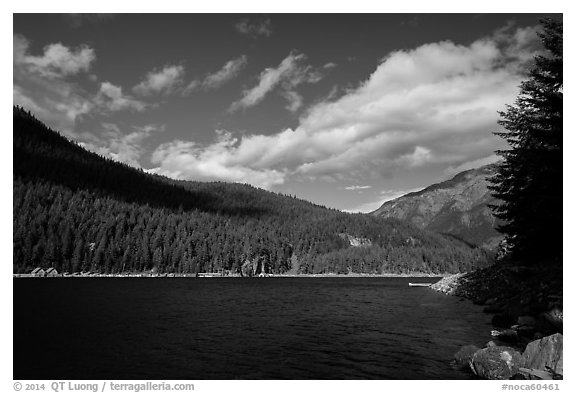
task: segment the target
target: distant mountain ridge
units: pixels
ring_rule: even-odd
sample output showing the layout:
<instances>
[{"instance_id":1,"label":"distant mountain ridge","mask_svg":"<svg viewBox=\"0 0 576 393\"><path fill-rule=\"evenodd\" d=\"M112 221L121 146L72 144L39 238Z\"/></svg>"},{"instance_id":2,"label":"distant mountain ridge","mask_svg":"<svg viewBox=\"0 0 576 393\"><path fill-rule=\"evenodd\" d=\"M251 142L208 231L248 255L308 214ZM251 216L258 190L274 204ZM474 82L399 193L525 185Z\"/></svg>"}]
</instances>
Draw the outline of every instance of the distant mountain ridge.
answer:
<instances>
[{"instance_id":1,"label":"distant mountain ridge","mask_svg":"<svg viewBox=\"0 0 576 393\"><path fill-rule=\"evenodd\" d=\"M488 178L494 174L496 164L491 164L482 167L461 172L449 180L428 186L420 191L410 193L385 203L371 214L376 216L399 219L415 225L420 228L451 235L472 244L486 247L490 249L495 249L502 238L496 228L500 223L492 214L489 204L498 203L488 188Z\"/></svg>"}]
</instances>

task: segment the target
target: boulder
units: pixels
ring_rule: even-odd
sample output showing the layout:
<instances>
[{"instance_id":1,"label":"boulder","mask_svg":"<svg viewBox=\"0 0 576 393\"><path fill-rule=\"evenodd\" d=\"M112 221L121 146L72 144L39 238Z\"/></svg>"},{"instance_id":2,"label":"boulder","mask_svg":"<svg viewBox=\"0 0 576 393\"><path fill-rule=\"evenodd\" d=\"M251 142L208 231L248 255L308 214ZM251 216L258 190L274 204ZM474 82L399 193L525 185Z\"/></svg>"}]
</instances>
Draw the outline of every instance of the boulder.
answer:
<instances>
[{"instance_id":1,"label":"boulder","mask_svg":"<svg viewBox=\"0 0 576 393\"><path fill-rule=\"evenodd\" d=\"M557 332L556 334L533 341L528 344L522 356L522 368L533 369L546 371L550 370L557 374L563 375L563 335Z\"/></svg>"},{"instance_id":2,"label":"boulder","mask_svg":"<svg viewBox=\"0 0 576 393\"><path fill-rule=\"evenodd\" d=\"M517 376L523 378L521 379L534 380L550 380L554 379L554 375L552 373L545 371L537 369L529 369L521 367L520 366L519 373Z\"/></svg>"},{"instance_id":3,"label":"boulder","mask_svg":"<svg viewBox=\"0 0 576 393\"><path fill-rule=\"evenodd\" d=\"M451 295L455 295L464 278L467 273L459 273L453 275L442 278L441 280L431 286L430 288L437 291L447 294Z\"/></svg>"},{"instance_id":4,"label":"boulder","mask_svg":"<svg viewBox=\"0 0 576 393\"><path fill-rule=\"evenodd\" d=\"M454 356L456 366L463 368L468 367L471 360L475 352L481 349L474 345L466 345L459 350Z\"/></svg>"},{"instance_id":5,"label":"boulder","mask_svg":"<svg viewBox=\"0 0 576 393\"><path fill-rule=\"evenodd\" d=\"M479 377L487 379L497 379L501 380L510 378L517 373L521 363L522 355L517 351L512 348L503 346L491 346L477 351L473 356L470 364L473 372Z\"/></svg>"}]
</instances>

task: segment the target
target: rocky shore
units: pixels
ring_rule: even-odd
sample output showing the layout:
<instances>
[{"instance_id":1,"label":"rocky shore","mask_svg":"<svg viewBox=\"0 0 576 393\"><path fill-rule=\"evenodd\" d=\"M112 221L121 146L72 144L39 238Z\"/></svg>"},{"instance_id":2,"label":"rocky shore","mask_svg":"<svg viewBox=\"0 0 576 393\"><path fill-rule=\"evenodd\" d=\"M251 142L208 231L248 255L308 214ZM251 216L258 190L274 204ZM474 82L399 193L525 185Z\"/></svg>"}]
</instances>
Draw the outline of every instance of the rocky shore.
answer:
<instances>
[{"instance_id":1,"label":"rocky shore","mask_svg":"<svg viewBox=\"0 0 576 393\"><path fill-rule=\"evenodd\" d=\"M494 339L481 348L471 345L464 346L455 356L454 362L457 367L468 368L480 378L493 379L563 379L563 316L562 267L537 266L527 267L506 263L501 263L488 268L468 273L461 273L445 277L429 288L443 293L466 298L478 305L483 305L486 313L494 314L492 318L493 329L491 333Z\"/></svg>"}]
</instances>

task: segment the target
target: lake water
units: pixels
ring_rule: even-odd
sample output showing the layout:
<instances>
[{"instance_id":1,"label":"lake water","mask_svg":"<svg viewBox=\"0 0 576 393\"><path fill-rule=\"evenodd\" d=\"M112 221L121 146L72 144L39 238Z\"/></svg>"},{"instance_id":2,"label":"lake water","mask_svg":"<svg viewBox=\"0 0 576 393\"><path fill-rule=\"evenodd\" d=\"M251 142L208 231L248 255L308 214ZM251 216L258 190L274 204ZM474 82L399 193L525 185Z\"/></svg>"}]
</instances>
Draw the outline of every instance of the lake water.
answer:
<instances>
[{"instance_id":1,"label":"lake water","mask_svg":"<svg viewBox=\"0 0 576 393\"><path fill-rule=\"evenodd\" d=\"M453 355L464 344L484 345L490 339L490 317L468 301L434 292L428 288L408 287L408 282L436 281L422 278L334 278L84 278L14 279L14 379L445 379L469 379L471 374L453 369L450 364Z\"/></svg>"}]
</instances>

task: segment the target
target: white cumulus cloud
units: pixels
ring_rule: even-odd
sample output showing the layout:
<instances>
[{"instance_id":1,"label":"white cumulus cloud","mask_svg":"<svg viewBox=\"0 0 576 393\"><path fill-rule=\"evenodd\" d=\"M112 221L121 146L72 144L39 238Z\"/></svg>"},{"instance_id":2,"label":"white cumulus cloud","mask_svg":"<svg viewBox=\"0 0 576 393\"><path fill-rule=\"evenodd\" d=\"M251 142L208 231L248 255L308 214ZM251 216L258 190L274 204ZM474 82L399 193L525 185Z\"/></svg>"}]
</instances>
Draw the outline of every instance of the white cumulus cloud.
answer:
<instances>
[{"instance_id":1,"label":"white cumulus cloud","mask_svg":"<svg viewBox=\"0 0 576 393\"><path fill-rule=\"evenodd\" d=\"M320 102L309 109L296 128L283 130L269 135L247 134L237 138L221 136L212 144L202 146L186 142L161 146L155 157L159 173L174 174L181 178L239 179L251 181L250 176L261 176L253 184L280 185L288 177L355 179L362 176L378 178L393 176L416 167L455 167L490 155L504 143L492 133L497 130L498 112L515 99L520 81L524 78L519 65L534 54L534 45L525 45L531 35L521 28L478 40L468 45L461 45L448 41L431 43L409 50L398 50L385 56L370 76L356 88L348 91L338 99ZM233 104L236 109L257 104L273 89L285 83L294 86L312 78L312 72L302 65L303 55L291 53L278 67L265 70L254 88L247 90L241 100ZM501 34L507 34L508 40L501 40Z\"/></svg>"},{"instance_id":2,"label":"white cumulus cloud","mask_svg":"<svg viewBox=\"0 0 576 393\"><path fill-rule=\"evenodd\" d=\"M95 52L87 46L81 46L75 50L66 47L60 43L47 45L42 56L35 56L30 53L30 43L24 36L16 34L13 37L13 104L22 106L31 111L49 125L58 129L69 136L74 136L74 129L77 121L90 112L95 106L92 100L87 93L74 83L69 81L66 77L88 71L95 58Z\"/></svg>"},{"instance_id":3,"label":"white cumulus cloud","mask_svg":"<svg viewBox=\"0 0 576 393\"><path fill-rule=\"evenodd\" d=\"M121 87L108 82L102 82L98 93L96 97L96 101L100 106L105 108L110 111L117 111L129 109L129 110L142 111L146 108L146 104L130 96L124 94Z\"/></svg>"},{"instance_id":4,"label":"white cumulus cloud","mask_svg":"<svg viewBox=\"0 0 576 393\"><path fill-rule=\"evenodd\" d=\"M154 133L164 131L165 127L162 125L157 125L133 126L129 127L127 132L122 130L117 124L111 123L102 123L102 128L99 133L90 134L89 141L83 144L84 147L101 155L132 166L138 168L142 167L139 161L145 151L143 144L148 137Z\"/></svg>"},{"instance_id":5,"label":"white cumulus cloud","mask_svg":"<svg viewBox=\"0 0 576 393\"><path fill-rule=\"evenodd\" d=\"M86 45L82 45L74 50L60 43L53 43L45 46L41 56L35 56L29 53L29 42L23 35L14 35L13 40L13 56L14 63L20 67L24 67L45 77L56 78L80 73L89 70L92 63L96 58L94 49Z\"/></svg>"},{"instance_id":6,"label":"white cumulus cloud","mask_svg":"<svg viewBox=\"0 0 576 393\"><path fill-rule=\"evenodd\" d=\"M199 146L192 142L176 141L160 145L152 155L151 162L161 165L152 171L178 179L211 180L220 180L234 182L248 183L266 189L270 189L284 182L285 175L279 170L260 168L251 168L237 163L228 153L238 141L229 134L219 130L217 142L207 147Z\"/></svg>"},{"instance_id":7,"label":"white cumulus cloud","mask_svg":"<svg viewBox=\"0 0 576 393\"><path fill-rule=\"evenodd\" d=\"M159 70L153 70L146 75L145 79L133 88L134 92L141 95L146 96L153 94L170 94L179 89L183 83L184 67L180 65L167 65Z\"/></svg>"}]
</instances>

